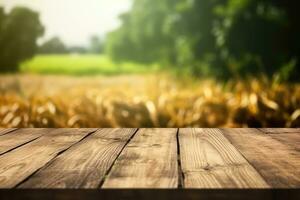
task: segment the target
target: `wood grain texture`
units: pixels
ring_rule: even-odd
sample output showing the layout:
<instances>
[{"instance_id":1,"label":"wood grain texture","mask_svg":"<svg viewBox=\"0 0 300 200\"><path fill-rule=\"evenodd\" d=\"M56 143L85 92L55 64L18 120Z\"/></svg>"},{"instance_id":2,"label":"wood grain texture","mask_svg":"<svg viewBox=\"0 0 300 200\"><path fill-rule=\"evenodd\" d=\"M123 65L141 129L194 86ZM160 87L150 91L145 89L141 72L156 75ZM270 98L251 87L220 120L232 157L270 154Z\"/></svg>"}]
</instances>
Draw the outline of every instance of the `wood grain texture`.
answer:
<instances>
[{"instance_id":1,"label":"wood grain texture","mask_svg":"<svg viewBox=\"0 0 300 200\"><path fill-rule=\"evenodd\" d=\"M103 179L108 170L111 166L126 143L133 135L136 131L136 129L100 129L84 140L78 143L68 150L56 158L50 163L35 174L27 181L20 185L21 188L97 188Z\"/></svg>"},{"instance_id":2,"label":"wood grain texture","mask_svg":"<svg viewBox=\"0 0 300 200\"><path fill-rule=\"evenodd\" d=\"M34 140L50 131L50 129L34 129L28 128L30 129L19 129L9 133L9 134L2 135L0 138L0 155L22 145Z\"/></svg>"},{"instance_id":3,"label":"wood grain texture","mask_svg":"<svg viewBox=\"0 0 300 200\"><path fill-rule=\"evenodd\" d=\"M222 131L225 135L233 144L246 158L255 168L263 177L269 185L275 188L300 188L300 156L298 151L291 147L273 138L269 135L265 134L260 131L256 129L222 129Z\"/></svg>"},{"instance_id":4,"label":"wood grain texture","mask_svg":"<svg viewBox=\"0 0 300 200\"><path fill-rule=\"evenodd\" d=\"M285 133L283 134L270 134L271 137L289 146L293 148L299 152L300 152L300 134L296 133Z\"/></svg>"},{"instance_id":5,"label":"wood grain texture","mask_svg":"<svg viewBox=\"0 0 300 200\"><path fill-rule=\"evenodd\" d=\"M9 128L5 129L1 128L0 131L0 136L4 135L17 129L15 128Z\"/></svg>"},{"instance_id":6,"label":"wood grain texture","mask_svg":"<svg viewBox=\"0 0 300 200\"><path fill-rule=\"evenodd\" d=\"M184 187L187 188L268 188L267 184L259 174L244 158L224 136L219 129L212 129L188 128L186 129L179 129L179 134L180 152L182 171L184 175Z\"/></svg>"},{"instance_id":7,"label":"wood grain texture","mask_svg":"<svg viewBox=\"0 0 300 200\"><path fill-rule=\"evenodd\" d=\"M265 133L270 134L281 134L292 133L296 133L300 134L300 128L259 128L259 130Z\"/></svg>"},{"instance_id":8,"label":"wood grain texture","mask_svg":"<svg viewBox=\"0 0 300 200\"><path fill-rule=\"evenodd\" d=\"M292 147L298 151L300 151L300 128L260 128L259 130L269 135L273 138L279 141Z\"/></svg>"},{"instance_id":9,"label":"wood grain texture","mask_svg":"<svg viewBox=\"0 0 300 200\"><path fill-rule=\"evenodd\" d=\"M0 156L0 188L10 188L14 187L36 171L42 167L48 162L55 157L61 152L68 148L75 143L79 141L96 129L52 129L49 133L28 144Z\"/></svg>"},{"instance_id":10,"label":"wood grain texture","mask_svg":"<svg viewBox=\"0 0 300 200\"><path fill-rule=\"evenodd\" d=\"M102 188L177 188L178 184L178 173L177 150L177 129L139 129L135 136L125 148L113 166L104 183Z\"/></svg>"},{"instance_id":11,"label":"wood grain texture","mask_svg":"<svg viewBox=\"0 0 300 200\"><path fill-rule=\"evenodd\" d=\"M178 129L139 129L137 133L135 129L24 129L10 130L4 134L0 135L0 188L102 188L176 188L180 186L187 188L300 188L300 135L297 129ZM0 133L4 133L6 130L1 129Z\"/></svg>"}]
</instances>

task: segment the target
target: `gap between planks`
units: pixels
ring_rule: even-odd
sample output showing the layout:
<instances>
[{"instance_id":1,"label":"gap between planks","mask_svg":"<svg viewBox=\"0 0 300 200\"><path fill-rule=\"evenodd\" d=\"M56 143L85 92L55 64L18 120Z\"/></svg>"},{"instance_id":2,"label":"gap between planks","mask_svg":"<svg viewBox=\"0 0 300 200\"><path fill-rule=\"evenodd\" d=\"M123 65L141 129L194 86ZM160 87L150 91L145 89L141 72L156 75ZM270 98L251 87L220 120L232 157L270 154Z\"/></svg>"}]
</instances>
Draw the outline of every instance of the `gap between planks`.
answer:
<instances>
[{"instance_id":1,"label":"gap between planks","mask_svg":"<svg viewBox=\"0 0 300 200\"><path fill-rule=\"evenodd\" d=\"M99 129L99 130L91 134L86 139L82 140L74 145L66 151L62 153L33 175L17 187L21 188L93 188L98 188L101 184L107 173L127 143L136 133L137 129Z\"/></svg>"},{"instance_id":2,"label":"gap between planks","mask_svg":"<svg viewBox=\"0 0 300 200\"><path fill-rule=\"evenodd\" d=\"M180 142L182 170L184 174L184 184L185 188L268 188L269 186L260 175L237 150L226 138L219 129L186 128L186 129L179 129L179 142Z\"/></svg>"},{"instance_id":3,"label":"gap between planks","mask_svg":"<svg viewBox=\"0 0 300 200\"><path fill-rule=\"evenodd\" d=\"M7 134L16 130L18 129L16 128L11 128L3 129L5 128L0 128L0 136Z\"/></svg>"},{"instance_id":4,"label":"gap between planks","mask_svg":"<svg viewBox=\"0 0 300 200\"><path fill-rule=\"evenodd\" d=\"M184 178L185 180L184 174L182 170L181 157L180 149L179 134L179 129L178 127L176 137L177 149L177 153L178 169L178 188L180 189L184 188Z\"/></svg>"},{"instance_id":5,"label":"gap between planks","mask_svg":"<svg viewBox=\"0 0 300 200\"><path fill-rule=\"evenodd\" d=\"M285 142L273 137L280 137L284 133L276 134L264 134L256 129L151 129L140 129L122 139L124 135L101 133L101 129L94 132L84 133L76 139L71 139L70 144L66 141L62 141L56 138L65 138L56 133L51 133L56 137L48 137L51 141L46 142L45 135L39 137L29 143L25 143L18 147L0 156L0 186L27 188L126 188L130 187L141 188L264 188L271 187L299 187L299 169L290 167L299 167L299 153ZM47 146L55 146L57 140L60 151L51 148L46 150L52 154L42 162L30 152L28 146L34 147L33 151L37 154L36 148L42 143ZM39 166L32 170L22 156L20 160L14 159L12 155L19 155L28 156L20 151L28 149L32 162L39 162ZM19 180L14 182L9 182L8 178L15 179L12 175L4 175L3 166L9 167L9 159L14 160L14 165L9 173L15 173ZM285 155L291 156L292 160L287 160L288 164L287 171L280 175L285 169L277 169ZM28 170L26 177L21 175L17 169ZM84 153L80 150L84 147L91 149ZM133 167L134 171L129 172L123 171L128 168ZM283 148L285 153L281 153L276 147ZM288 135L293 131L285 130L284 134ZM269 162L267 154L273 154ZM88 167L83 167L80 162L86 163ZM108 158L105 162L101 163L103 157ZM261 154L261 150L265 157L261 160ZM93 150L92 146L96 146L98 150ZM165 160L161 163L159 157ZM128 163L125 158L131 158ZM159 163L156 167L152 163ZM78 156L72 159L73 154ZM83 172L77 169L84 168ZM271 148L271 153L266 151ZM134 168L137 164L141 167ZM146 144L141 143L146 140Z\"/></svg>"},{"instance_id":6,"label":"gap between planks","mask_svg":"<svg viewBox=\"0 0 300 200\"><path fill-rule=\"evenodd\" d=\"M162 129L154 128L144 129L139 129L139 130L135 136L127 145L121 153L104 182L102 188L178 188L178 171L177 148L177 129L173 128L168 128Z\"/></svg>"},{"instance_id":7,"label":"gap between planks","mask_svg":"<svg viewBox=\"0 0 300 200\"><path fill-rule=\"evenodd\" d=\"M300 158L299 151L283 142L273 138L271 134L266 134L256 129L246 129L240 128L238 129L222 129L222 131L225 135L230 141L244 156L255 168L263 177L271 187L276 188L300 188Z\"/></svg>"},{"instance_id":8,"label":"gap between planks","mask_svg":"<svg viewBox=\"0 0 300 200\"><path fill-rule=\"evenodd\" d=\"M0 157L0 188L12 188L29 177L39 169L48 163L51 159L55 158L58 154L71 146L75 143L79 141L87 136L97 129L50 129L50 132L46 134L34 141L18 148L5 154Z\"/></svg>"},{"instance_id":9,"label":"gap between planks","mask_svg":"<svg viewBox=\"0 0 300 200\"><path fill-rule=\"evenodd\" d=\"M9 132L5 134L0 137L0 156L5 154L31 142L37 139L43 135L49 132L50 132L51 129L47 129L43 128L40 129L36 128L23 128L25 129L20 129Z\"/></svg>"}]
</instances>

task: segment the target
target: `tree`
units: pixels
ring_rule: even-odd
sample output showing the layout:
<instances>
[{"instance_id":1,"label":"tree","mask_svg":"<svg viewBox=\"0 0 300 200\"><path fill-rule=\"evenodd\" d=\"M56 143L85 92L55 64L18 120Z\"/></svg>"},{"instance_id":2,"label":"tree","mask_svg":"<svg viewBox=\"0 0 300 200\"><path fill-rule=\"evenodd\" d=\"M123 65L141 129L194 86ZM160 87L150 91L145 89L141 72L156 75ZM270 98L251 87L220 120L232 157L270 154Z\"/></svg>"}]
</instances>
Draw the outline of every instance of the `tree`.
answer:
<instances>
[{"instance_id":1,"label":"tree","mask_svg":"<svg viewBox=\"0 0 300 200\"><path fill-rule=\"evenodd\" d=\"M0 65L0 71L5 72L18 70L19 63L23 61L32 57L35 53L37 49L37 39L43 35L44 29L39 19L39 14L27 8L21 7L17 7L12 9L10 13L6 14L3 8L0 8Z\"/></svg>"},{"instance_id":2,"label":"tree","mask_svg":"<svg viewBox=\"0 0 300 200\"><path fill-rule=\"evenodd\" d=\"M275 0L165 0L135 0L131 11L125 13L121 16L122 26L108 35L107 52L116 60L132 60L147 63L156 62L167 63L172 66L186 68L197 76L213 76L226 79L233 76L246 76L260 73L264 73L270 77L285 70L283 66L288 65L287 70L291 76L299 71L300 43L298 19L300 18L296 1Z\"/></svg>"},{"instance_id":3,"label":"tree","mask_svg":"<svg viewBox=\"0 0 300 200\"><path fill-rule=\"evenodd\" d=\"M163 62L169 61L173 59L174 43L171 36L164 26L166 21L174 8L173 6L179 0L151 0L153 1L145 0L135 0L131 11L120 16L122 23L121 27L108 35L108 39L107 50L112 57L116 60L134 60L140 62L149 63L158 61Z\"/></svg>"},{"instance_id":4,"label":"tree","mask_svg":"<svg viewBox=\"0 0 300 200\"><path fill-rule=\"evenodd\" d=\"M56 37L53 37L42 44L39 48L38 53L45 54L63 54L68 53L68 50L64 43L62 42L60 38Z\"/></svg>"},{"instance_id":5,"label":"tree","mask_svg":"<svg viewBox=\"0 0 300 200\"><path fill-rule=\"evenodd\" d=\"M0 30L2 30L5 16L4 8L0 7Z\"/></svg>"}]
</instances>

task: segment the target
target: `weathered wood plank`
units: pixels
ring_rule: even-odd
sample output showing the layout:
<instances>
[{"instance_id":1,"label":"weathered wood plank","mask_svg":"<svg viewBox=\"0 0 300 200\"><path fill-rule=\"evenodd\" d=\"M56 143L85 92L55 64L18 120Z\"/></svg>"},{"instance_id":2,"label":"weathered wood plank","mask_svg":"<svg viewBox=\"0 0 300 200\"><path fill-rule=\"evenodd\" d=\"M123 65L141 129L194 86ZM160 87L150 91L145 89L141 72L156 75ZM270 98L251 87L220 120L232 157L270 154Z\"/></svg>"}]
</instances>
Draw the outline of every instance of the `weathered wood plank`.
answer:
<instances>
[{"instance_id":1,"label":"weathered wood plank","mask_svg":"<svg viewBox=\"0 0 300 200\"><path fill-rule=\"evenodd\" d=\"M12 132L8 134L2 135L0 138L0 155L1 155L15 148L34 140L46 133L50 131L50 129L34 129L28 128L30 129L19 129Z\"/></svg>"},{"instance_id":2,"label":"weathered wood plank","mask_svg":"<svg viewBox=\"0 0 300 200\"><path fill-rule=\"evenodd\" d=\"M6 128L8 129L1 128L0 131L0 136L4 135L17 129L18 128Z\"/></svg>"},{"instance_id":3,"label":"weathered wood plank","mask_svg":"<svg viewBox=\"0 0 300 200\"><path fill-rule=\"evenodd\" d=\"M75 143L79 141L85 137L90 133L97 129L53 129L48 133L34 141L23 146L15 150L9 152L5 154L0 157L0 188L10 188L14 187L18 184L23 181L29 176L42 167L48 162L55 157L61 152L65 150Z\"/></svg>"},{"instance_id":4,"label":"weathered wood plank","mask_svg":"<svg viewBox=\"0 0 300 200\"><path fill-rule=\"evenodd\" d=\"M20 188L98 188L105 175L127 142L133 135L137 129L100 129L84 140L78 143L52 161L20 186Z\"/></svg>"},{"instance_id":5,"label":"weathered wood plank","mask_svg":"<svg viewBox=\"0 0 300 200\"><path fill-rule=\"evenodd\" d=\"M300 152L300 134L296 133L284 133L282 134L270 134L271 137L289 146L293 148L299 152Z\"/></svg>"},{"instance_id":6,"label":"weathered wood plank","mask_svg":"<svg viewBox=\"0 0 300 200\"><path fill-rule=\"evenodd\" d=\"M259 130L269 135L273 138L278 140L279 141L292 147L298 151L300 151L300 128L260 128Z\"/></svg>"},{"instance_id":7,"label":"weathered wood plank","mask_svg":"<svg viewBox=\"0 0 300 200\"><path fill-rule=\"evenodd\" d=\"M104 183L103 188L178 188L178 173L177 150L177 129L139 129L135 136L125 148L113 166Z\"/></svg>"},{"instance_id":8,"label":"weathered wood plank","mask_svg":"<svg viewBox=\"0 0 300 200\"><path fill-rule=\"evenodd\" d=\"M259 174L244 158L224 136L220 130L214 129L186 128L188 129L179 129L179 136L180 152L182 171L184 175L184 187L187 188L268 188L267 184Z\"/></svg>"},{"instance_id":9,"label":"weathered wood plank","mask_svg":"<svg viewBox=\"0 0 300 200\"><path fill-rule=\"evenodd\" d=\"M296 133L300 134L300 128L260 128L258 129L268 134L281 134L292 133Z\"/></svg>"},{"instance_id":10,"label":"weathered wood plank","mask_svg":"<svg viewBox=\"0 0 300 200\"><path fill-rule=\"evenodd\" d=\"M275 188L300 188L300 155L298 151L287 145L256 129L222 129L222 131L225 135L233 144L246 158L255 168L263 177L269 185Z\"/></svg>"}]
</instances>

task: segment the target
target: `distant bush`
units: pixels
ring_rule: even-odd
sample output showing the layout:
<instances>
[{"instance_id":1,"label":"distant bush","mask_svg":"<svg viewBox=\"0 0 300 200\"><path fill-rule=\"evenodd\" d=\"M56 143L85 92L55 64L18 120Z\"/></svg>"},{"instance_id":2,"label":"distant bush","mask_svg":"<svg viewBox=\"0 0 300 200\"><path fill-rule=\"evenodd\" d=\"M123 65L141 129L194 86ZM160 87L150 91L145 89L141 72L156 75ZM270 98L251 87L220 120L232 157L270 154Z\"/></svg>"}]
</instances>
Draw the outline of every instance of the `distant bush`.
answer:
<instances>
[{"instance_id":1,"label":"distant bush","mask_svg":"<svg viewBox=\"0 0 300 200\"><path fill-rule=\"evenodd\" d=\"M68 53L68 50L64 43L62 42L60 38L56 37L54 37L46 41L39 47L38 52L40 54L63 54Z\"/></svg>"},{"instance_id":2,"label":"distant bush","mask_svg":"<svg viewBox=\"0 0 300 200\"><path fill-rule=\"evenodd\" d=\"M5 13L3 8L0 8L0 72L4 72L17 71L19 63L27 59L32 57L35 53L37 49L37 39L44 34L44 28L40 22L38 13L35 12L27 8L20 7L16 7L9 12L11 13Z\"/></svg>"},{"instance_id":3,"label":"distant bush","mask_svg":"<svg viewBox=\"0 0 300 200\"><path fill-rule=\"evenodd\" d=\"M95 35L90 38L89 44L87 46L81 45L83 46L68 46L58 37L53 37L48 40L47 40L41 44L38 48L38 54L99 54L99 56L103 53L104 41L100 38Z\"/></svg>"}]
</instances>

